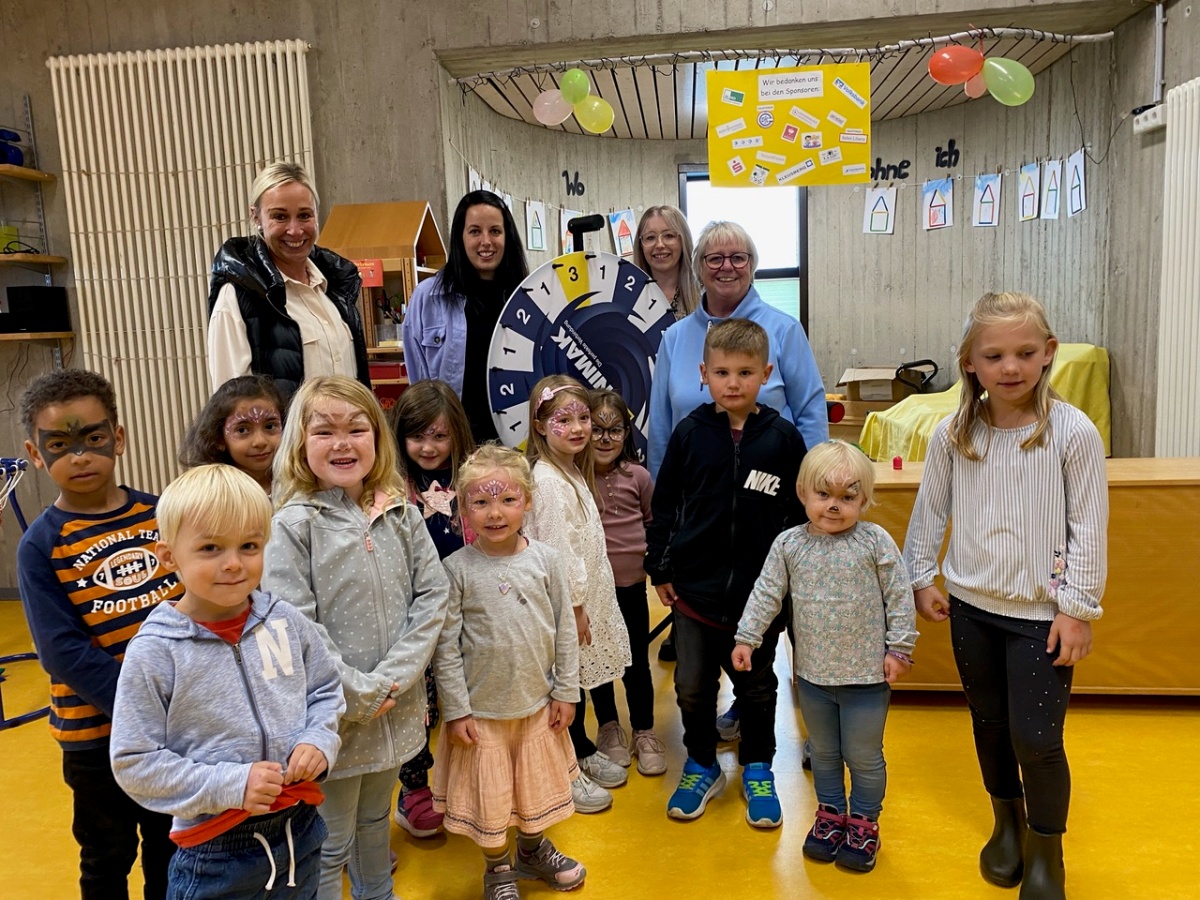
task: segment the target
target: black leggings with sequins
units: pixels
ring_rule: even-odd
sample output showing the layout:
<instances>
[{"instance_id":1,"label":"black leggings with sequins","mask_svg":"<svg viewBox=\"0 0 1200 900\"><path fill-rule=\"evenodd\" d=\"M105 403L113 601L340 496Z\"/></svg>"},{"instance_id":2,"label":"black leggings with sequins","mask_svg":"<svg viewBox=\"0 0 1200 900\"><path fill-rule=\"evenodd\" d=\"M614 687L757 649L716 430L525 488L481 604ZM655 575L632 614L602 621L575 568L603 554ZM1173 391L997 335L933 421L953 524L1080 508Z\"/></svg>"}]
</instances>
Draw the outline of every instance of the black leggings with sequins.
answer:
<instances>
[{"instance_id":1,"label":"black leggings with sequins","mask_svg":"<svg viewBox=\"0 0 1200 900\"><path fill-rule=\"evenodd\" d=\"M1051 665L1058 654L1045 652L1051 623L995 615L951 597L950 623L954 657L971 712L975 744L986 790L999 799L1013 799L1025 795L1029 825L1044 834L1065 833L1070 794L1070 774L1063 742L1063 732L1074 668Z\"/></svg>"}]
</instances>

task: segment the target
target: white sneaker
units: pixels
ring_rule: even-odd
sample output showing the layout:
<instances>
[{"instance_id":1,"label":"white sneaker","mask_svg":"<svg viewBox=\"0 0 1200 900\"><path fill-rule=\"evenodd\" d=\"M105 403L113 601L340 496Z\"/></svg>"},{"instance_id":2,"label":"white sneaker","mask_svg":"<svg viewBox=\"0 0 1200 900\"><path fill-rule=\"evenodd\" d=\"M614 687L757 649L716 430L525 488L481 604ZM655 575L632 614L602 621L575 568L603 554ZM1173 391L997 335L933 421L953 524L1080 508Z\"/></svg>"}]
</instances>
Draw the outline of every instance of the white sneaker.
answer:
<instances>
[{"instance_id":1,"label":"white sneaker","mask_svg":"<svg viewBox=\"0 0 1200 900\"><path fill-rule=\"evenodd\" d=\"M579 768L597 784L605 788L619 787L627 783L628 773L619 765L602 752L598 751L590 756L578 760Z\"/></svg>"},{"instance_id":2,"label":"white sneaker","mask_svg":"<svg viewBox=\"0 0 1200 900\"><path fill-rule=\"evenodd\" d=\"M576 811L584 814L599 813L611 807L613 802L612 794L594 781L585 773L581 772L578 778L572 782L572 795Z\"/></svg>"},{"instance_id":3,"label":"white sneaker","mask_svg":"<svg viewBox=\"0 0 1200 900\"><path fill-rule=\"evenodd\" d=\"M628 768L632 762L628 737L618 722L614 721L600 726L596 742L597 749L606 755L611 761L624 768Z\"/></svg>"},{"instance_id":4,"label":"white sneaker","mask_svg":"<svg viewBox=\"0 0 1200 900\"><path fill-rule=\"evenodd\" d=\"M652 730L633 731L633 740L634 750L638 759L637 767L640 774L649 776L665 774L667 767L665 757L665 747L663 743Z\"/></svg>"}]
</instances>

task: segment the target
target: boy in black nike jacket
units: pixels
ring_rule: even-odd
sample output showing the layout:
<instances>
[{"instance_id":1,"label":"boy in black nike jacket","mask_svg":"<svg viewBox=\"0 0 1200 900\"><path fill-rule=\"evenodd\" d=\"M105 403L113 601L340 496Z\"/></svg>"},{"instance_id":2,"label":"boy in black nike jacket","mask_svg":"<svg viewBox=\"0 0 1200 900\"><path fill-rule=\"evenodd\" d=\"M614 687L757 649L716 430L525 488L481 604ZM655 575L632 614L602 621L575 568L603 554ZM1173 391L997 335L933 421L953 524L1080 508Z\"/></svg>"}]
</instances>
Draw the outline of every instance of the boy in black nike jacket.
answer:
<instances>
[{"instance_id":1,"label":"boy in black nike jacket","mask_svg":"<svg viewBox=\"0 0 1200 900\"><path fill-rule=\"evenodd\" d=\"M655 487L645 567L663 604L674 608L676 650L675 684L688 756L680 783L667 805L670 818L696 819L726 782L716 758L717 735L715 720L721 668L730 676L741 718L740 758L749 824L770 829L780 824L782 816L771 769L775 748L775 713L778 682L773 667L776 639L784 624L783 615L772 625L748 672L733 671L730 661L737 623L776 535L806 519L793 487L806 446L795 426L769 407L756 404L758 393L770 374L767 333L753 321L733 318L712 327L707 334L700 374L715 402L695 408L672 432Z\"/></svg>"}]
</instances>

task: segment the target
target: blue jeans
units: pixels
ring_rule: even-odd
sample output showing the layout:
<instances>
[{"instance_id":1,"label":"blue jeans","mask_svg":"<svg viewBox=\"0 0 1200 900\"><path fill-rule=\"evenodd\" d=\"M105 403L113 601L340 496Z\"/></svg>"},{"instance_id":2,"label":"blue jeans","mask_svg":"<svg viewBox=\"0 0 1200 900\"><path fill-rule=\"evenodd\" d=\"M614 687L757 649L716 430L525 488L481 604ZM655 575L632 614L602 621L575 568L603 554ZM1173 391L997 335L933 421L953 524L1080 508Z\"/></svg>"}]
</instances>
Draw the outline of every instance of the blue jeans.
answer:
<instances>
[{"instance_id":1,"label":"blue jeans","mask_svg":"<svg viewBox=\"0 0 1200 900\"><path fill-rule=\"evenodd\" d=\"M804 721L808 727L814 788L819 802L843 813L847 812L843 763L849 769L851 777L849 813L878 819L886 789L886 766L883 754L883 737L890 699L890 686L885 682L867 685L822 686L798 678L798 695Z\"/></svg>"},{"instance_id":2,"label":"blue jeans","mask_svg":"<svg viewBox=\"0 0 1200 900\"><path fill-rule=\"evenodd\" d=\"M328 780L322 786L326 800L319 810L329 832L322 849L319 900L342 900L342 867L348 867L353 900L391 900L393 894L390 855L390 821L392 796L399 774L399 767L376 773Z\"/></svg>"},{"instance_id":3,"label":"blue jeans","mask_svg":"<svg viewBox=\"0 0 1200 900\"><path fill-rule=\"evenodd\" d=\"M220 900L225 897L243 900L266 900L276 898L291 900L312 900L316 897L322 843L326 835L326 829L315 807L302 803L276 813L251 818L213 839L197 846L178 850L170 864L167 900ZM256 833L266 840L270 850L257 838ZM291 847L288 842L289 829L291 833Z\"/></svg>"}]
</instances>

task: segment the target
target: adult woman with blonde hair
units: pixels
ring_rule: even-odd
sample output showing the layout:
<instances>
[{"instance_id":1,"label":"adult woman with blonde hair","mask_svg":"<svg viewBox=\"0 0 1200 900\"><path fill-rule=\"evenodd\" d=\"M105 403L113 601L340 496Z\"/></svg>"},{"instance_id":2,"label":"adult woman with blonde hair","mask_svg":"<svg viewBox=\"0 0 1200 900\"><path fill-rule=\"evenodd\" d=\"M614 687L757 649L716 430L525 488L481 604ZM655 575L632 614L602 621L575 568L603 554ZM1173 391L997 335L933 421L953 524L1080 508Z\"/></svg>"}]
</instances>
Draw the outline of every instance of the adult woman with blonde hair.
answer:
<instances>
[{"instance_id":1,"label":"adult woman with blonde hair","mask_svg":"<svg viewBox=\"0 0 1200 900\"><path fill-rule=\"evenodd\" d=\"M354 263L317 245L319 198L307 171L297 163L277 162L264 167L251 187L250 216L253 234L228 239L217 253L211 268L209 303L208 361L213 390L236 376L255 374L272 376L286 401L305 378L317 375L345 375L370 385L362 323L356 306L362 282Z\"/></svg>"},{"instance_id":2,"label":"adult woman with blonde hair","mask_svg":"<svg viewBox=\"0 0 1200 900\"><path fill-rule=\"evenodd\" d=\"M649 206L640 219L635 236L634 261L639 268L652 275L656 283L670 301L672 310L678 320L692 313L700 303L700 292L692 262L693 244L689 228L683 213L674 206Z\"/></svg>"}]
</instances>

